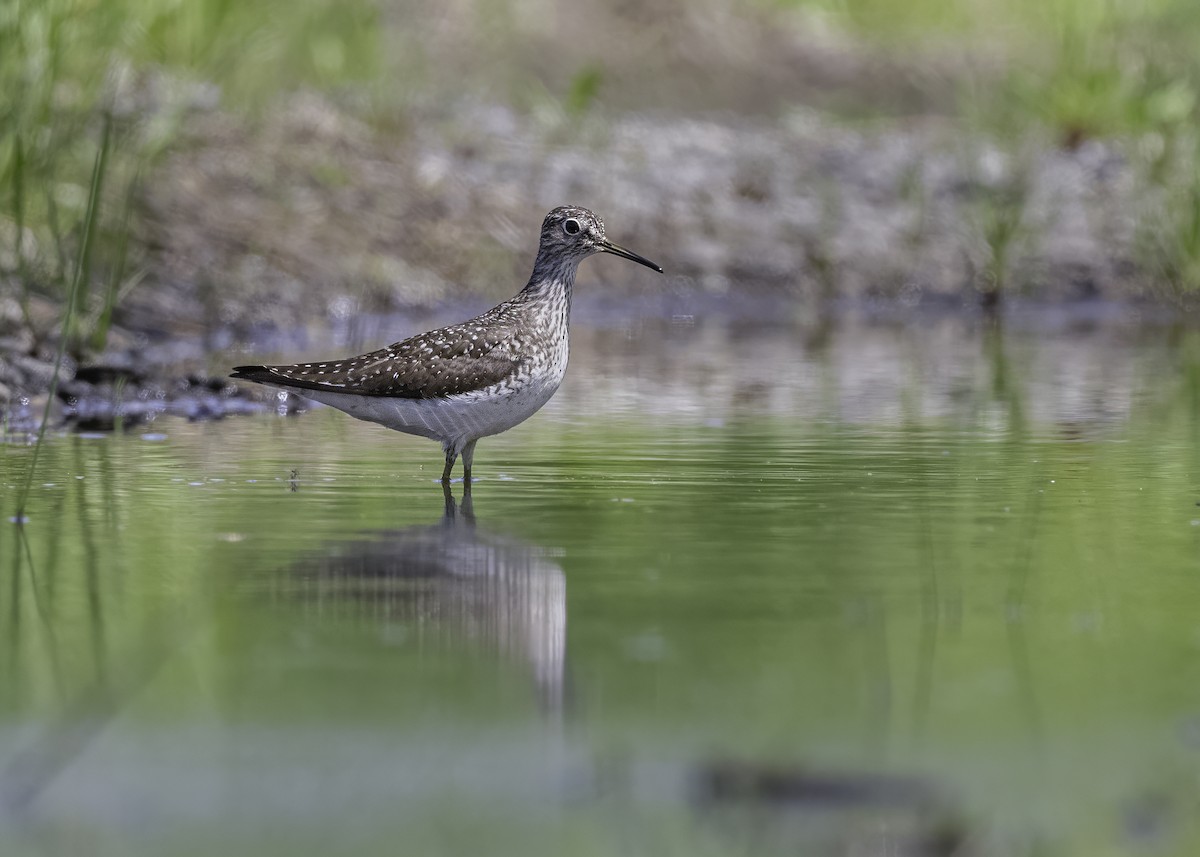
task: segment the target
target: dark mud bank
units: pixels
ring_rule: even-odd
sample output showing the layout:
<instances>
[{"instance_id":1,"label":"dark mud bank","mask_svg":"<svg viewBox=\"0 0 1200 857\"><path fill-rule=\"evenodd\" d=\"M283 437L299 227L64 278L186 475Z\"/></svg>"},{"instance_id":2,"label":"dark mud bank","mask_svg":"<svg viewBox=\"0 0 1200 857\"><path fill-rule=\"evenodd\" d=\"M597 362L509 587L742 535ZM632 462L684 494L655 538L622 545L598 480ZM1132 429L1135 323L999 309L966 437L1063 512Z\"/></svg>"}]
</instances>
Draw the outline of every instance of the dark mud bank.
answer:
<instances>
[{"instance_id":1,"label":"dark mud bank","mask_svg":"<svg viewBox=\"0 0 1200 857\"><path fill-rule=\"evenodd\" d=\"M227 416L278 410L287 414L300 404L294 397L279 401L243 389L223 377L191 374L176 377L147 375L139 371L102 364L82 366L71 377L58 383L49 404L49 428L67 427L80 432L107 432L133 429L150 423L163 414L193 420L217 420ZM37 431L45 414L49 391L21 393L0 409L3 419L0 425L10 438L17 439Z\"/></svg>"}]
</instances>

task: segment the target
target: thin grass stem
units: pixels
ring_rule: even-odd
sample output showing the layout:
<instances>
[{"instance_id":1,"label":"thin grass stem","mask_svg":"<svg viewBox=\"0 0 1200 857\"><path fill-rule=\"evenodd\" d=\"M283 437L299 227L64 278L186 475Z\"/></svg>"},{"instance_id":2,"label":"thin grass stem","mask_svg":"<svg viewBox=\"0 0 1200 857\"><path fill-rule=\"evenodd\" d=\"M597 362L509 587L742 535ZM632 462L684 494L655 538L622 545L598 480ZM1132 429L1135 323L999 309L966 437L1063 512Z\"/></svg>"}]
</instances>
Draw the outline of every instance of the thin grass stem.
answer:
<instances>
[{"instance_id":1,"label":"thin grass stem","mask_svg":"<svg viewBox=\"0 0 1200 857\"><path fill-rule=\"evenodd\" d=\"M12 176L13 210L15 228L14 251L17 275L20 280L20 297L19 306L26 329L34 331L30 309L30 295L31 281L26 263L23 244L25 228L25 166L24 147L21 134L17 131L14 135L13 172Z\"/></svg>"},{"instance_id":2,"label":"thin grass stem","mask_svg":"<svg viewBox=\"0 0 1200 857\"><path fill-rule=\"evenodd\" d=\"M107 165L111 126L111 115L106 113L100 146L96 156L92 172L86 216L82 225L83 230L78 263L75 267L64 315L47 398L29 466L17 499L16 521L23 525L26 519L26 508L51 412L51 407L57 391L62 362L72 328L74 315L79 305L78 298L82 288L82 281L88 269L87 263L99 210L99 198L103 182L103 172Z\"/></svg>"},{"instance_id":3,"label":"thin grass stem","mask_svg":"<svg viewBox=\"0 0 1200 857\"><path fill-rule=\"evenodd\" d=\"M90 345L94 351L99 352L106 348L108 334L112 323L112 315L121 293L121 288L127 270L134 199L139 182L136 175L127 186L118 233L118 243L115 262L110 272L103 306L94 326Z\"/></svg>"}]
</instances>

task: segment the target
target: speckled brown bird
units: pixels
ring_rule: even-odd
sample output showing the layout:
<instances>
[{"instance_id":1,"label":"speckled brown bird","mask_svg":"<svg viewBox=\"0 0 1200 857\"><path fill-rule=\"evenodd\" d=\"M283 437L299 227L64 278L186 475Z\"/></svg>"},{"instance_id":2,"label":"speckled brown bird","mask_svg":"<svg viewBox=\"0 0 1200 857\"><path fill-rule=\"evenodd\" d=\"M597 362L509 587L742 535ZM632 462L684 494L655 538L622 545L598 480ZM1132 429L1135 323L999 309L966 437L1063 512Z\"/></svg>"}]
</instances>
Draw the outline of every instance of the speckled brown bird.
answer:
<instances>
[{"instance_id":1,"label":"speckled brown bird","mask_svg":"<svg viewBox=\"0 0 1200 857\"><path fill-rule=\"evenodd\" d=\"M481 438L503 432L530 417L550 399L564 378L569 352L569 320L573 287L579 262L596 253L612 253L663 273L659 265L608 240L602 220L588 209L564 205L551 211L543 221L539 249L529 281L517 295L470 321L420 334L372 352L340 360L275 366L251 365L235 367L232 377L281 388L392 429L440 441L446 454L442 482L448 484L456 459L462 455L465 481L470 482L475 444Z\"/></svg>"}]
</instances>

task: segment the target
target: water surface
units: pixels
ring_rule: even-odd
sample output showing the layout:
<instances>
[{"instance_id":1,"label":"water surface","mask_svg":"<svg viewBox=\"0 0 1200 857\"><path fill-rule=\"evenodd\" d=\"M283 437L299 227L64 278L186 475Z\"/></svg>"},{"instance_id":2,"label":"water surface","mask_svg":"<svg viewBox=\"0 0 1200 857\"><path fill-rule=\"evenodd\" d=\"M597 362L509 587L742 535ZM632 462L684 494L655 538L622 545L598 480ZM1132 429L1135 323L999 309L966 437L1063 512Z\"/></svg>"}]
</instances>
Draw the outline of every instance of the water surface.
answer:
<instances>
[{"instance_id":1,"label":"water surface","mask_svg":"<svg viewBox=\"0 0 1200 857\"><path fill-rule=\"evenodd\" d=\"M902 325L678 318L608 320L579 330L566 385L548 408L515 431L480 443L470 501L443 498L438 448L328 411L197 424L166 418L118 435L53 435L41 453L26 525L0 529L0 779L4 854L410 853L415 854L943 854L1195 853L1200 752L1200 338L1124 318L997 329L959 317ZM16 442L0 447L5 519L32 449Z\"/></svg>"}]
</instances>

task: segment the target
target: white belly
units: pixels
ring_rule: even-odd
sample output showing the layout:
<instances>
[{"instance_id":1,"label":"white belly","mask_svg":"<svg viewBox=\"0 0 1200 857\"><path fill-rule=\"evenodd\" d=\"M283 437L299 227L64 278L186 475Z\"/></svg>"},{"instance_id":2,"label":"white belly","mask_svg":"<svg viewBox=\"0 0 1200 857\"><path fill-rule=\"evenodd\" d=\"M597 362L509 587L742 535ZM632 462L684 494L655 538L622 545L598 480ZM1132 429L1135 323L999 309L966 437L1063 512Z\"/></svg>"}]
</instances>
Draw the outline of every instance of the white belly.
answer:
<instances>
[{"instance_id":1,"label":"white belly","mask_svg":"<svg viewBox=\"0 0 1200 857\"><path fill-rule=\"evenodd\" d=\"M433 439L457 450L474 440L502 432L519 424L537 411L554 395L564 374L560 372L549 377L516 386L497 385L486 389L442 398L424 399L406 399L358 395L333 391L293 390L299 395L336 408L359 419L377 423L392 429Z\"/></svg>"}]
</instances>

